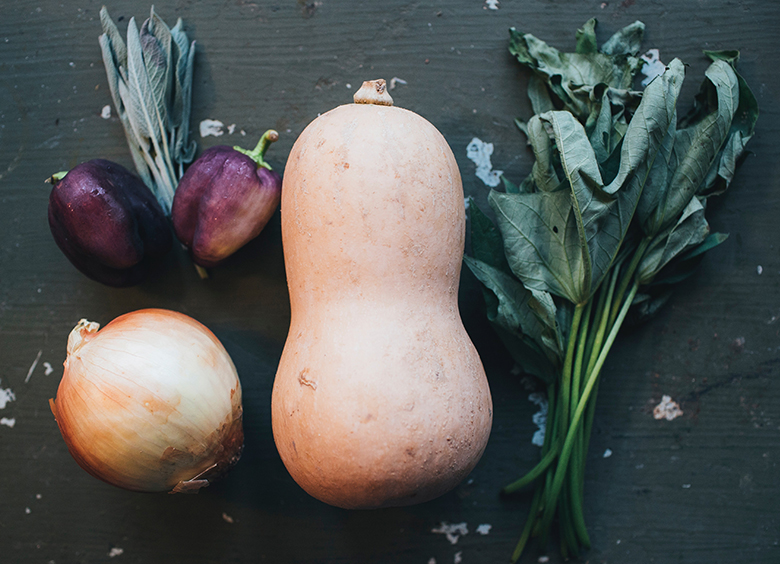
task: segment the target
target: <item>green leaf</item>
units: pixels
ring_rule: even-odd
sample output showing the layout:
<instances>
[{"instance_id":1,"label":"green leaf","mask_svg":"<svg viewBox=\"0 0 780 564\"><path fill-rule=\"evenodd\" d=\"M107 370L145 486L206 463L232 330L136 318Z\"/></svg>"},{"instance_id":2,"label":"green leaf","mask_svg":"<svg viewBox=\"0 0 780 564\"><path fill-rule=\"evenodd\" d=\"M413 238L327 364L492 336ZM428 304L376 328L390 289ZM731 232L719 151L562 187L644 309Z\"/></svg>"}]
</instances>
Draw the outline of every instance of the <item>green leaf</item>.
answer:
<instances>
[{"instance_id":1,"label":"green leaf","mask_svg":"<svg viewBox=\"0 0 780 564\"><path fill-rule=\"evenodd\" d=\"M611 266L627 232L650 170L675 115L675 105L682 81L683 67L679 61L672 61L667 71L649 85L622 141L619 165L615 176L608 185L604 184L595 154L583 127L570 113L564 111L548 112L529 121L529 137L536 154L547 160L547 152L542 137L545 132L551 138L557 151L564 180L553 190L543 174L534 178L548 189L528 194L502 194L492 190L488 199L495 212L503 238L506 257L512 270L527 288L550 293L567 299L574 304L585 303L598 287ZM548 171L545 163L537 170Z\"/></svg>"},{"instance_id":2,"label":"green leaf","mask_svg":"<svg viewBox=\"0 0 780 564\"><path fill-rule=\"evenodd\" d=\"M538 74L532 74L529 80L528 93L528 97L531 103L534 114L538 114L554 110L555 108L545 81L540 78Z\"/></svg>"},{"instance_id":3,"label":"green leaf","mask_svg":"<svg viewBox=\"0 0 780 564\"><path fill-rule=\"evenodd\" d=\"M560 362L561 354L556 333L555 316L552 317L552 327L548 316L540 317L537 312L548 311L549 303L539 304L538 299L546 300L546 296L529 291L512 275L466 255L463 261L475 276L496 297L488 305L488 319L506 333L505 337L511 335L517 340L522 341L523 354L528 354L529 358L524 360L521 356L513 357L526 371L547 380L555 373L555 366ZM537 353L531 355L528 349ZM514 347L521 347L518 342Z\"/></svg>"},{"instance_id":4,"label":"green leaf","mask_svg":"<svg viewBox=\"0 0 780 564\"><path fill-rule=\"evenodd\" d=\"M529 34L523 34L514 28L510 28L510 42L509 49L519 62L527 66L544 81L547 87L559 100L562 105L584 123L591 112L590 90L596 85L602 83L611 89L629 90L643 62L636 55L644 26L639 22L628 26L613 36L602 48L600 52L591 52L587 46L594 38L589 30L591 22L587 22L579 37L578 48L588 52L564 53ZM535 84L532 100L538 99L542 90ZM595 19L592 24L595 28Z\"/></svg>"},{"instance_id":5,"label":"green leaf","mask_svg":"<svg viewBox=\"0 0 780 564\"><path fill-rule=\"evenodd\" d=\"M194 43L190 44L179 20L171 30L152 8L150 17L143 23L140 32L133 17L128 24L126 45L105 8L100 11L101 24L104 32L99 39L111 95L126 136L136 169L143 180L153 191L165 212L169 214L176 185L184 172L183 165L194 157L196 146L189 138L189 130ZM175 162L178 166L178 172L174 167Z\"/></svg>"},{"instance_id":6,"label":"green leaf","mask_svg":"<svg viewBox=\"0 0 780 564\"><path fill-rule=\"evenodd\" d=\"M589 54L598 52L597 40L596 38L595 29L597 22L596 18L592 18L584 24L582 28L578 29L576 33L576 38L577 42L575 52L581 54Z\"/></svg>"},{"instance_id":7,"label":"green leaf","mask_svg":"<svg viewBox=\"0 0 780 564\"><path fill-rule=\"evenodd\" d=\"M643 258L638 269L638 277L640 284L645 285L651 282L658 272L679 255L699 245L705 241L710 232L709 226L705 218L705 209L698 198L694 196L686 207L675 225L657 236L650 246L648 251Z\"/></svg>"},{"instance_id":8,"label":"green leaf","mask_svg":"<svg viewBox=\"0 0 780 564\"><path fill-rule=\"evenodd\" d=\"M759 113L759 108L756 98L744 79L736 70L736 63L739 58L739 51L705 51L706 55L714 61L721 60L727 62L733 69L737 78L739 91L739 102L729 130L728 137L713 164L707 177L697 191L697 195L704 196L717 195L723 193L730 185L741 157L744 153L747 142L752 138Z\"/></svg>"},{"instance_id":9,"label":"green leaf","mask_svg":"<svg viewBox=\"0 0 780 564\"><path fill-rule=\"evenodd\" d=\"M500 233L492 221L475 203L473 198L469 198L470 239L472 256L477 260L507 273L511 271L504 255L503 244Z\"/></svg>"},{"instance_id":10,"label":"green leaf","mask_svg":"<svg viewBox=\"0 0 780 564\"><path fill-rule=\"evenodd\" d=\"M739 86L737 77L732 68L725 61L714 61L705 73L706 79L703 84L692 112L681 121L682 128L677 129L670 166L674 172L658 212L662 217L654 222L657 229L663 229L674 222L683 209L704 182L723 147L731 128L731 124L739 103Z\"/></svg>"},{"instance_id":11,"label":"green leaf","mask_svg":"<svg viewBox=\"0 0 780 564\"><path fill-rule=\"evenodd\" d=\"M532 170L532 175L536 189L543 192L550 192L556 190L561 183L556 170L556 156L547 126L538 116L533 116L527 125L527 133L530 144L535 157L535 161Z\"/></svg>"},{"instance_id":12,"label":"green leaf","mask_svg":"<svg viewBox=\"0 0 780 564\"><path fill-rule=\"evenodd\" d=\"M634 57L638 55L641 49L645 26L642 22L637 20L617 32L604 43L601 49L601 53L614 56L630 56Z\"/></svg>"}]
</instances>

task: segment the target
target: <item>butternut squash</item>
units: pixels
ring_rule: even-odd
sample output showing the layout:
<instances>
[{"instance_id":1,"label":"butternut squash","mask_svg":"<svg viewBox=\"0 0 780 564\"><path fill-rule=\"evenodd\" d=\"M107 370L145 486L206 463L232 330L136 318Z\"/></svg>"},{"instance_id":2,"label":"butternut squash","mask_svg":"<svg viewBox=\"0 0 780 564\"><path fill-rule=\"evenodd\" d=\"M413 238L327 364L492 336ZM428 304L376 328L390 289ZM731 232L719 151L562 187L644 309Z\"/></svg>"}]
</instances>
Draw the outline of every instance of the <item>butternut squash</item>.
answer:
<instances>
[{"instance_id":1,"label":"butternut squash","mask_svg":"<svg viewBox=\"0 0 780 564\"><path fill-rule=\"evenodd\" d=\"M393 106L383 80L366 82L355 95L355 101L323 114L308 125L293 145L283 176L281 211L283 244L291 307L291 324L274 383L272 398L272 427L278 451L291 476L308 493L326 503L345 508L370 508L414 504L435 498L454 488L475 467L487 444L492 421L492 401L482 363L462 324L457 301L465 232L464 196L457 162L441 133L418 114Z\"/></svg>"}]
</instances>

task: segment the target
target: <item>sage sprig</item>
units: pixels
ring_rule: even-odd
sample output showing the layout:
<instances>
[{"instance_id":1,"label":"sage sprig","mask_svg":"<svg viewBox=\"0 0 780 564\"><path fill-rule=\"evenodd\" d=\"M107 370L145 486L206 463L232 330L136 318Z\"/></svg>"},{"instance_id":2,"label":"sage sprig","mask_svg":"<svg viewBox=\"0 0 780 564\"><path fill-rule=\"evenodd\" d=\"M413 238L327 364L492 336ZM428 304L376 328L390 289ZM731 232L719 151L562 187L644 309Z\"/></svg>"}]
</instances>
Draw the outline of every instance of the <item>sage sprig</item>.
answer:
<instances>
[{"instance_id":1,"label":"sage sprig","mask_svg":"<svg viewBox=\"0 0 780 564\"><path fill-rule=\"evenodd\" d=\"M136 169L145 184L151 188L166 214L170 215L174 193L186 164L192 161L196 150L196 143L190 139L191 100L195 42L189 42L180 18L172 29L151 8L151 16L144 21L139 31L135 18L129 19L126 44L105 7L99 11L103 32L99 39L110 91L117 114L121 120Z\"/></svg>"},{"instance_id":2,"label":"sage sprig","mask_svg":"<svg viewBox=\"0 0 780 564\"><path fill-rule=\"evenodd\" d=\"M600 374L619 331L627 319L641 320L653 314L667 301L674 285L689 277L705 252L725 241L725 234L712 233L705 217L707 199L726 190L731 181L759 115L756 99L736 69L738 51L704 52L712 61L691 111L680 120L676 110L686 67L676 58L642 91L633 90L634 79L641 68L640 50L644 26L640 21L618 31L598 49L593 18L577 31L575 53L563 53L531 35L510 29L509 51L533 73L527 90L534 114L528 121L515 121L526 136L535 160L531 171L519 185L503 177L504 191L492 189L488 197L495 223L472 202L470 208L471 252L463 261L482 284L489 321L517 364L547 385L548 417L540 463L503 491L509 494L534 485L531 511L511 559L516 562L532 537L545 549L553 522L558 522L562 556L574 556L590 546L582 505L585 465Z\"/></svg>"}]
</instances>

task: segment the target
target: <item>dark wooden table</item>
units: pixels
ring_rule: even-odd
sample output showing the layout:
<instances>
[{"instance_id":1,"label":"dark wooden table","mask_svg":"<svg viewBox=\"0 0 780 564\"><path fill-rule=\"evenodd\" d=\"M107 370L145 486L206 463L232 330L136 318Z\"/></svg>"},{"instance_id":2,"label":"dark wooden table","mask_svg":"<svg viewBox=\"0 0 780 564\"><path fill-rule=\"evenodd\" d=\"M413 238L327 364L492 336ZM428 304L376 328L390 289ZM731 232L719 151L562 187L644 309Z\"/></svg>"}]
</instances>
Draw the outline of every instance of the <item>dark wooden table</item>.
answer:
<instances>
[{"instance_id":1,"label":"dark wooden table","mask_svg":"<svg viewBox=\"0 0 780 564\"><path fill-rule=\"evenodd\" d=\"M100 117L110 99L98 44L100 2L29 2L3 3L0 36L0 389L15 394L0 413L0 563L226 563L230 562L473 563L507 562L527 513L530 498L500 499L498 489L534 465L539 449L531 444L535 404L483 317L481 295L475 280L464 272L461 290L462 315L486 365L495 403L495 421L487 452L469 479L451 493L425 505L360 513L335 509L310 498L290 479L276 452L270 428L270 390L290 319L278 213L263 234L205 281L198 279L183 251L175 250L160 275L138 287L118 290L91 281L76 271L56 247L47 225L48 175L97 156L132 166L119 120ZM604 372L586 480L586 517L594 546L583 562L780 563L780 387L776 381L780 364L780 181L777 53L780 49L780 3L766 0L501 1L494 10L480 0L354 2L237 0L229 2L159 2L155 9L171 26L181 16L197 46L192 127L208 117L236 127L231 136L196 138L201 149L220 143L252 145L265 128L277 128L282 137L269 153L270 162L281 171L295 137L319 114L347 101L363 79L398 77L392 93L397 104L422 114L442 131L460 162L465 190L484 208L487 191L465 153L473 136L494 144L493 165L518 180L530 169L530 156L512 119L531 116L525 93L528 75L507 53L508 28L513 25L563 49L573 50L575 29L595 15L600 41L638 18L647 25L644 47L658 48L664 62L678 56L689 65L682 98L690 104L706 65L701 49L741 49L740 71L754 90L762 110L749 155L732 186L709 210L712 227L732 236L707 256L700 270L652 321L621 336ZM119 314L144 307L163 307L185 312L209 326L225 344L239 369L245 394L246 451L230 476L195 496L129 493L95 480L79 468L68 453L47 403L60 381L68 332L82 316L105 324ZM122 0L107 6L123 32L129 18L145 19L150 5ZM672 421L655 421L651 410L665 393L680 403L685 415ZM444 523L466 523L469 531L454 544L432 530ZM549 562L558 562L557 550L550 547Z\"/></svg>"}]
</instances>

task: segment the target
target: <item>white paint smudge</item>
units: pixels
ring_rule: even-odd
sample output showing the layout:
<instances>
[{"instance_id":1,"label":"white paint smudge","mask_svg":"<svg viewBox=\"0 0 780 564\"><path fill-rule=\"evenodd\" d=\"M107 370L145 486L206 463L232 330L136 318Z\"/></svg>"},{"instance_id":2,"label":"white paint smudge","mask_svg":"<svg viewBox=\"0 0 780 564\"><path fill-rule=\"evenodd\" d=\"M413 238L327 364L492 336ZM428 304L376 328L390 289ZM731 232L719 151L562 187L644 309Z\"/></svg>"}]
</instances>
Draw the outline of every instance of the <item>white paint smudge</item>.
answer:
<instances>
[{"instance_id":1,"label":"white paint smudge","mask_svg":"<svg viewBox=\"0 0 780 564\"><path fill-rule=\"evenodd\" d=\"M543 394L536 392L529 395L528 399L539 407L539 411L532 416L532 420L535 425L537 425L538 429L534 434L531 443L537 446L543 446L544 442L547 418L548 410L548 402Z\"/></svg>"},{"instance_id":2,"label":"white paint smudge","mask_svg":"<svg viewBox=\"0 0 780 564\"><path fill-rule=\"evenodd\" d=\"M603 458L608 458L612 456L613 452L611 449L607 448L604 452L603 454Z\"/></svg>"},{"instance_id":3,"label":"white paint smudge","mask_svg":"<svg viewBox=\"0 0 780 564\"><path fill-rule=\"evenodd\" d=\"M497 10L499 9L499 4L500 4L498 0L485 0L484 7L484 9Z\"/></svg>"},{"instance_id":4,"label":"white paint smudge","mask_svg":"<svg viewBox=\"0 0 780 564\"><path fill-rule=\"evenodd\" d=\"M455 553L454 558L453 560L454 564L461 564L462 562L462 551L458 551L460 552Z\"/></svg>"},{"instance_id":5,"label":"white paint smudge","mask_svg":"<svg viewBox=\"0 0 780 564\"><path fill-rule=\"evenodd\" d=\"M645 77L640 84L645 87L656 77L662 74L666 68L660 59L660 53L659 49L650 49L640 57L644 62L641 72Z\"/></svg>"},{"instance_id":6,"label":"white paint smudge","mask_svg":"<svg viewBox=\"0 0 780 564\"><path fill-rule=\"evenodd\" d=\"M654 407L653 414L654 418L658 420L665 419L670 421L684 414L677 402L674 402L670 396L664 394L660 403Z\"/></svg>"},{"instance_id":7,"label":"white paint smudge","mask_svg":"<svg viewBox=\"0 0 780 564\"><path fill-rule=\"evenodd\" d=\"M537 562L541 564L548 563L550 559L549 558L548 556L542 555L544 556L539 556Z\"/></svg>"},{"instance_id":8,"label":"white paint smudge","mask_svg":"<svg viewBox=\"0 0 780 564\"><path fill-rule=\"evenodd\" d=\"M39 350L35 359L29 369L25 379L24 382L27 383L30 379L33 372L37 366L42 354L42 350Z\"/></svg>"},{"instance_id":9,"label":"white paint smudge","mask_svg":"<svg viewBox=\"0 0 780 564\"><path fill-rule=\"evenodd\" d=\"M111 106L109 105L105 105L102 109L101 114L101 118L106 119L110 119L111 115Z\"/></svg>"},{"instance_id":10,"label":"white paint smudge","mask_svg":"<svg viewBox=\"0 0 780 564\"><path fill-rule=\"evenodd\" d=\"M228 134L232 135L235 131L236 127L236 124L231 124L229 125L228 126Z\"/></svg>"},{"instance_id":11,"label":"white paint smudge","mask_svg":"<svg viewBox=\"0 0 780 564\"><path fill-rule=\"evenodd\" d=\"M486 143L475 137L468 145L466 149L467 157L477 165L476 176L485 184L490 187L496 187L501 183L500 178L504 171L492 170L491 158L494 148L493 143Z\"/></svg>"},{"instance_id":12,"label":"white paint smudge","mask_svg":"<svg viewBox=\"0 0 780 564\"><path fill-rule=\"evenodd\" d=\"M124 549L118 547L115 547L111 548L108 554L108 556L113 558L114 557L122 555L124 551Z\"/></svg>"},{"instance_id":13,"label":"white paint smudge","mask_svg":"<svg viewBox=\"0 0 780 564\"><path fill-rule=\"evenodd\" d=\"M16 420L15 418L8 418L2 417L4 418L0 418L0 425L3 425L12 428L15 426Z\"/></svg>"},{"instance_id":14,"label":"white paint smudge","mask_svg":"<svg viewBox=\"0 0 780 564\"><path fill-rule=\"evenodd\" d=\"M437 564L437 563L436 559L432 557L433 558L430 558L427 564Z\"/></svg>"},{"instance_id":15,"label":"white paint smudge","mask_svg":"<svg viewBox=\"0 0 780 564\"><path fill-rule=\"evenodd\" d=\"M449 542L453 545L457 543L460 537L468 534L467 522L457 523L452 523L442 522L439 527L432 529L432 533L444 534Z\"/></svg>"},{"instance_id":16,"label":"white paint smudge","mask_svg":"<svg viewBox=\"0 0 780 564\"><path fill-rule=\"evenodd\" d=\"M763 273L763 267L760 265L758 265L756 271L757 269L757 274L760 275Z\"/></svg>"},{"instance_id":17,"label":"white paint smudge","mask_svg":"<svg viewBox=\"0 0 780 564\"><path fill-rule=\"evenodd\" d=\"M684 489L689 489L691 488L691 484L683 484L682 487Z\"/></svg>"},{"instance_id":18,"label":"white paint smudge","mask_svg":"<svg viewBox=\"0 0 780 564\"><path fill-rule=\"evenodd\" d=\"M4 409L9 402L16 400L16 397L13 391L9 388L0 388L0 409Z\"/></svg>"},{"instance_id":19,"label":"white paint smudge","mask_svg":"<svg viewBox=\"0 0 780 564\"><path fill-rule=\"evenodd\" d=\"M210 119L206 119L201 121L199 125L200 136L203 138L209 136L213 136L217 137L223 135L223 129L224 125L221 121L217 120Z\"/></svg>"},{"instance_id":20,"label":"white paint smudge","mask_svg":"<svg viewBox=\"0 0 780 564\"><path fill-rule=\"evenodd\" d=\"M476 528L476 532L481 535L485 535L489 534L490 530L493 526L489 524L481 524Z\"/></svg>"},{"instance_id":21,"label":"white paint smudge","mask_svg":"<svg viewBox=\"0 0 780 564\"><path fill-rule=\"evenodd\" d=\"M392 77L389 83L389 90L394 90L397 85L398 84L407 85L407 81L398 77Z\"/></svg>"},{"instance_id":22,"label":"white paint smudge","mask_svg":"<svg viewBox=\"0 0 780 564\"><path fill-rule=\"evenodd\" d=\"M232 524L235 522L233 518L226 513L224 511L222 514L222 519L228 523Z\"/></svg>"},{"instance_id":23,"label":"white paint smudge","mask_svg":"<svg viewBox=\"0 0 780 564\"><path fill-rule=\"evenodd\" d=\"M49 362L45 362L43 363L44 371L44 375L49 376L54 370L52 366Z\"/></svg>"}]
</instances>

